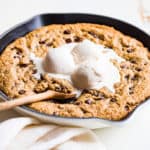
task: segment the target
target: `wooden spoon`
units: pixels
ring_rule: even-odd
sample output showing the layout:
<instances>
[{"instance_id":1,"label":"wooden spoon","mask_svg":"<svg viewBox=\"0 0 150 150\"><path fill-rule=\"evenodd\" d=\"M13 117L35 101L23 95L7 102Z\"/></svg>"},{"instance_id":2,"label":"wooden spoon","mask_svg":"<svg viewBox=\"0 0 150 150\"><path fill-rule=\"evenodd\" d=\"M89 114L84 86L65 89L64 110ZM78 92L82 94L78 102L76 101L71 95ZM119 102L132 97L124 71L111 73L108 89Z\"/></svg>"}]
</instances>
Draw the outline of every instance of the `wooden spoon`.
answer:
<instances>
[{"instance_id":1,"label":"wooden spoon","mask_svg":"<svg viewBox=\"0 0 150 150\"><path fill-rule=\"evenodd\" d=\"M62 93L49 90L47 91L42 93L36 94L31 95L15 99L10 100L3 102L0 103L0 111L1 111L13 108L17 106L18 106L31 103L40 101L48 99L67 99L72 98L76 96L77 95L73 93L69 94L66 94ZM3 97L2 94L1 97Z\"/></svg>"}]
</instances>

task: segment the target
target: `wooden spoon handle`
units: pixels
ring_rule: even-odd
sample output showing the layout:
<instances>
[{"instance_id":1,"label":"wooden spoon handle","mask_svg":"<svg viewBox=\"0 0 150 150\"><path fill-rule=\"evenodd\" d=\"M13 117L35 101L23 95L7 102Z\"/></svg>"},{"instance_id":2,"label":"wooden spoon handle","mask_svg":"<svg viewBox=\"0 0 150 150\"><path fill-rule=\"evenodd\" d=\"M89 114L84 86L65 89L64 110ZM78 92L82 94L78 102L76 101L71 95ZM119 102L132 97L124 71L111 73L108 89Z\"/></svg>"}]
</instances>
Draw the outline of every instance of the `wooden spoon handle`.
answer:
<instances>
[{"instance_id":1,"label":"wooden spoon handle","mask_svg":"<svg viewBox=\"0 0 150 150\"><path fill-rule=\"evenodd\" d=\"M0 111L1 111L13 108L17 106L18 106L31 103L36 102L43 100L52 98L59 99L66 99L75 97L75 94L66 94L53 91L49 91L51 90L38 94L31 95L15 99L9 101L1 102L0 105Z\"/></svg>"}]
</instances>

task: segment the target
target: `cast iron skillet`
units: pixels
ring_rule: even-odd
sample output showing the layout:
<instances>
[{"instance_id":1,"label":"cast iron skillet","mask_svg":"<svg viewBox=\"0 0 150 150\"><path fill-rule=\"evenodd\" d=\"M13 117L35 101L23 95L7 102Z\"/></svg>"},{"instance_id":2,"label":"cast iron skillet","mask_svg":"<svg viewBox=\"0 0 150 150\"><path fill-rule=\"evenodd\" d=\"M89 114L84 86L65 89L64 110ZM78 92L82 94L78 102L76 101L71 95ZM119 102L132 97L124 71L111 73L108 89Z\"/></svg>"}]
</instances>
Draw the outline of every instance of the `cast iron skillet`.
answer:
<instances>
[{"instance_id":1,"label":"cast iron skillet","mask_svg":"<svg viewBox=\"0 0 150 150\"><path fill-rule=\"evenodd\" d=\"M43 14L37 15L26 21L12 28L4 33L0 36L0 53L2 53L4 49L9 43L33 30L41 27L46 25L55 24L79 23L91 23L102 24L110 26L112 26L116 29L127 35L129 35L137 39L143 43L146 48L150 49L150 36L141 30L136 27L132 25L116 19L104 16L90 14L72 13L67 13L65 14ZM43 113L38 112L29 108L25 106L21 106L16 108L16 110L23 114L25 114L33 116L41 120L48 122L52 122L57 124L66 125L80 126L90 128L100 128L106 126L119 125L126 122L131 118L133 117L133 114L137 113L141 105L138 107L124 119L119 121L111 121L103 119L97 118L74 118L60 117L52 115L48 115ZM1 92L0 91L1 98L2 96L4 100L9 100L9 98ZM147 103L147 101L146 101L142 103Z\"/></svg>"}]
</instances>

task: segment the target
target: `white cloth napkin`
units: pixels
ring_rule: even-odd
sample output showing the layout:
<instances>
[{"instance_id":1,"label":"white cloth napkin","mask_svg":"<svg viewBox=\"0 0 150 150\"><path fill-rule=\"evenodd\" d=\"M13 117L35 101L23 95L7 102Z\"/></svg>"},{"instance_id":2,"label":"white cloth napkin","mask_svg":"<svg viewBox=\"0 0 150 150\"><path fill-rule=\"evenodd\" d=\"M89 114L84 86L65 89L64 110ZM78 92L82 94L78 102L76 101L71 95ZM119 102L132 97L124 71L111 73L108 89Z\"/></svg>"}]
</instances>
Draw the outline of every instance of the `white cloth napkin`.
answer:
<instances>
[{"instance_id":1,"label":"white cloth napkin","mask_svg":"<svg viewBox=\"0 0 150 150\"><path fill-rule=\"evenodd\" d=\"M40 123L40 122L34 119L27 117L19 117L11 119L10 119L0 123L0 150L53 150L68 150L66 149L73 150L106 150L104 146L100 141L100 139L96 136L94 132L88 129L80 128L68 127L64 127L55 125L47 124Z\"/></svg>"}]
</instances>

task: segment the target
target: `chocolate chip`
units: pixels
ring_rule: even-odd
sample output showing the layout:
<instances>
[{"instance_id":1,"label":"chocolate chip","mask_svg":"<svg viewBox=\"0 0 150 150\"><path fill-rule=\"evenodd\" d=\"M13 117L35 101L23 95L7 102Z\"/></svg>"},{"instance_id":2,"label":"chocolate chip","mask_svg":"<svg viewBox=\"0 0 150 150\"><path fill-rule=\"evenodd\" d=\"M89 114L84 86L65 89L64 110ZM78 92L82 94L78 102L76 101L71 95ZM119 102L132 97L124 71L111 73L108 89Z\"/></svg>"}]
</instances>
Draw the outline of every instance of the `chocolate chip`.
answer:
<instances>
[{"instance_id":1,"label":"chocolate chip","mask_svg":"<svg viewBox=\"0 0 150 150\"><path fill-rule=\"evenodd\" d=\"M24 90L20 90L18 93L22 95L23 93L24 95L26 91Z\"/></svg>"},{"instance_id":2,"label":"chocolate chip","mask_svg":"<svg viewBox=\"0 0 150 150\"><path fill-rule=\"evenodd\" d=\"M16 54L19 55L22 53L22 49L17 47L14 47L15 51L16 49Z\"/></svg>"},{"instance_id":3,"label":"chocolate chip","mask_svg":"<svg viewBox=\"0 0 150 150\"><path fill-rule=\"evenodd\" d=\"M84 102L87 104L92 104L92 100L90 99L88 99Z\"/></svg>"},{"instance_id":4,"label":"chocolate chip","mask_svg":"<svg viewBox=\"0 0 150 150\"><path fill-rule=\"evenodd\" d=\"M126 111L129 111L129 106L127 105L124 107Z\"/></svg>"},{"instance_id":5,"label":"chocolate chip","mask_svg":"<svg viewBox=\"0 0 150 150\"><path fill-rule=\"evenodd\" d=\"M121 64L123 65L119 66L123 69L127 69L129 67L125 64Z\"/></svg>"},{"instance_id":6,"label":"chocolate chip","mask_svg":"<svg viewBox=\"0 0 150 150\"><path fill-rule=\"evenodd\" d=\"M68 43L71 43L73 41L69 38L65 40L67 44Z\"/></svg>"},{"instance_id":7,"label":"chocolate chip","mask_svg":"<svg viewBox=\"0 0 150 150\"><path fill-rule=\"evenodd\" d=\"M28 66L28 64L19 64L19 66L24 68Z\"/></svg>"},{"instance_id":8,"label":"chocolate chip","mask_svg":"<svg viewBox=\"0 0 150 150\"><path fill-rule=\"evenodd\" d=\"M134 87L129 87L129 90L132 90L133 88Z\"/></svg>"},{"instance_id":9,"label":"chocolate chip","mask_svg":"<svg viewBox=\"0 0 150 150\"><path fill-rule=\"evenodd\" d=\"M33 60L30 60L30 63L33 64Z\"/></svg>"},{"instance_id":10,"label":"chocolate chip","mask_svg":"<svg viewBox=\"0 0 150 150\"><path fill-rule=\"evenodd\" d=\"M11 50L15 50L14 46L12 49L11 47Z\"/></svg>"},{"instance_id":11,"label":"chocolate chip","mask_svg":"<svg viewBox=\"0 0 150 150\"><path fill-rule=\"evenodd\" d=\"M143 70L142 69L137 67L137 68L134 69L139 72Z\"/></svg>"},{"instance_id":12,"label":"chocolate chip","mask_svg":"<svg viewBox=\"0 0 150 150\"><path fill-rule=\"evenodd\" d=\"M134 81L139 79L139 75L136 74L130 79Z\"/></svg>"},{"instance_id":13,"label":"chocolate chip","mask_svg":"<svg viewBox=\"0 0 150 150\"><path fill-rule=\"evenodd\" d=\"M53 79L52 84L55 84L57 82L54 80Z\"/></svg>"},{"instance_id":14,"label":"chocolate chip","mask_svg":"<svg viewBox=\"0 0 150 150\"><path fill-rule=\"evenodd\" d=\"M33 72L31 73L36 74L37 73L37 69L33 69Z\"/></svg>"},{"instance_id":15,"label":"chocolate chip","mask_svg":"<svg viewBox=\"0 0 150 150\"><path fill-rule=\"evenodd\" d=\"M17 55L21 55L22 52L21 51L17 51L16 53Z\"/></svg>"},{"instance_id":16,"label":"chocolate chip","mask_svg":"<svg viewBox=\"0 0 150 150\"><path fill-rule=\"evenodd\" d=\"M133 51L133 49L127 49L127 53L132 53Z\"/></svg>"},{"instance_id":17,"label":"chocolate chip","mask_svg":"<svg viewBox=\"0 0 150 150\"><path fill-rule=\"evenodd\" d=\"M126 68L126 65L122 65L120 66L122 69Z\"/></svg>"},{"instance_id":18,"label":"chocolate chip","mask_svg":"<svg viewBox=\"0 0 150 150\"><path fill-rule=\"evenodd\" d=\"M40 74L40 79L43 80L44 80L44 78L43 74Z\"/></svg>"},{"instance_id":19,"label":"chocolate chip","mask_svg":"<svg viewBox=\"0 0 150 150\"><path fill-rule=\"evenodd\" d=\"M89 93L89 90L88 89L84 89L82 93Z\"/></svg>"},{"instance_id":20,"label":"chocolate chip","mask_svg":"<svg viewBox=\"0 0 150 150\"><path fill-rule=\"evenodd\" d=\"M64 106L62 105L58 105L59 110L60 109L64 109Z\"/></svg>"},{"instance_id":21,"label":"chocolate chip","mask_svg":"<svg viewBox=\"0 0 150 150\"><path fill-rule=\"evenodd\" d=\"M70 34L72 32L69 30L64 30L64 34Z\"/></svg>"},{"instance_id":22,"label":"chocolate chip","mask_svg":"<svg viewBox=\"0 0 150 150\"><path fill-rule=\"evenodd\" d=\"M75 42L79 42L82 41L82 38L81 38L77 36L75 36L74 39Z\"/></svg>"},{"instance_id":23,"label":"chocolate chip","mask_svg":"<svg viewBox=\"0 0 150 150\"><path fill-rule=\"evenodd\" d=\"M51 43L47 43L46 46L50 47L51 46L54 44L50 42Z\"/></svg>"},{"instance_id":24,"label":"chocolate chip","mask_svg":"<svg viewBox=\"0 0 150 150\"><path fill-rule=\"evenodd\" d=\"M98 38L98 35L92 31L87 32L95 38Z\"/></svg>"},{"instance_id":25,"label":"chocolate chip","mask_svg":"<svg viewBox=\"0 0 150 150\"><path fill-rule=\"evenodd\" d=\"M44 41L39 41L39 44L45 44L46 42L46 40L42 40Z\"/></svg>"},{"instance_id":26,"label":"chocolate chip","mask_svg":"<svg viewBox=\"0 0 150 150\"><path fill-rule=\"evenodd\" d=\"M132 59L129 60L129 61L134 64L136 64L136 60Z\"/></svg>"},{"instance_id":27,"label":"chocolate chip","mask_svg":"<svg viewBox=\"0 0 150 150\"><path fill-rule=\"evenodd\" d=\"M110 101L113 102L117 102L117 99L115 98L111 98Z\"/></svg>"},{"instance_id":28,"label":"chocolate chip","mask_svg":"<svg viewBox=\"0 0 150 150\"><path fill-rule=\"evenodd\" d=\"M129 80L130 76L128 73L126 76L125 74L125 79L128 80Z\"/></svg>"},{"instance_id":29,"label":"chocolate chip","mask_svg":"<svg viewBox=\"0 0 150 150\"><path fill-rule=\"evenodd\" d=\"M60 92L61 92L62 88L61 90L61 87L57 87L56 86L55 91Z\"/></svg>"},{"instance_id":30,"label":"chocolate chip","mask_svg":"<svg viewBox=\"0 0 150 150\"><path fill-rule=\"evenodd\" d=\"M98 34L98 38L101 40L104 40L104 36L105 35L101 34L99 36Z\"/></svg>"},{"instance_id":31,"label":"chocolate chip","mask_svg":"<svg viewBox=\"0 0 150 150\"><path fill-rule=\"evenodd\" d=\"M81 103L82 102L78 101L74 103L77 105L80 105Z\"/></svg>"},{"instance_id":32,"label":"chocolate chip","mask_svg":"<svg viewBox=\"0 0 150 150\"><path fill-rule=\"evenodd\" d=\"M20 58L20 57L15 55L13 58L16 59L16 58Z\"/></svg>"},{"instance_id":33,"label":"chocolate chip","mask_svg":"<svg viewBox=\"0 0 150 150\"><path fill-rule=\"evenodd\" d=\"M129 87L129 94L134 94L134 90L133 92L134 88L135 87Z\"/></svg>"},{"instance_id":34,"label":"chocolate chip","mask_svg":"<svg viewBox=\"0 0 150 150\"><path fill-rule=\"evenodd\" d=\"M57 116L58 114L58 112L53 112L53 115Z\"/></svg>"}]
</instances>

